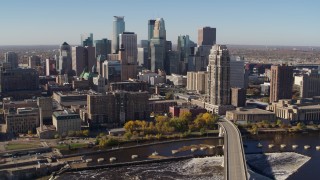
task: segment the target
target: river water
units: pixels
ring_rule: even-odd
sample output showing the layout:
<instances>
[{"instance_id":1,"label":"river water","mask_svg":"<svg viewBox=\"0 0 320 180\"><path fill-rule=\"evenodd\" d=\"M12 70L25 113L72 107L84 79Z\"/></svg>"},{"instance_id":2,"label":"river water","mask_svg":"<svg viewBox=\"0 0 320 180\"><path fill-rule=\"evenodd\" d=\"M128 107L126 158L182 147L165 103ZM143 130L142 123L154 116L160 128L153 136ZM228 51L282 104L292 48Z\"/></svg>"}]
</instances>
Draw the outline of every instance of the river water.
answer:
<instances>
[{"instance_id":1,"label":"river water","mask_svg":"<svg viewBox=\"0 0 320 180\"><path fill-rule=\"evenodd\" d=\"M67 173L61 175L58 179L130 179L134 180L151 179L197 179L201 180L212 179L223 179L223 168L221 165L224 157L218 157L221 153L221 149L198 151L192 153L189 151L185 151L174 155L170 154L172 150L182 148L180 147L201 144L216 145L221 145L221 140L215 139L209 140L200 140L181 142L177 142L169 144L163 144L150 146L142 148L119 152L111 155L120 157L121 161L126 161L131 154L140 154L142 159L146 159L148 155L155 151L164 156L174 156L175 157L193 154L207 154L214 157L195 158L171 162L154 163L148 164L128 166L113 168L108 168L97 170L91 170ZM315 150L315 146L320 145L320 133L292 134L279 134L271 133L269 134L261 134L254 136L250 136L244 137L245 151L248 155L248 157L253 153L295 152L305 156L310 157L302 167L296 172L289 176L287 179L292 180L309 179L307 180L319 179L315 174L309 172L317 172L320 165L320 151ZM272 164L272 166L277 167L286 166L285 162L275 162L279 164ZM90 157L94 160L102 155L95 155ZM309 145L312 147L307 150L304 149L304 145ZM275 144L273 149L268 148L268 144ZM287 144L286 148L280 148L280 144ZM291 146L295 144L299 146L293 150ZM289 163L294 163L299 161L290 159ZM262 144L262 148L257 147L258 142ZM291 153L281 153L285 156ZM294 156L294 158L300 158L299 154L298 156ZM107 158L110 156L106 155L103 157ZM281 176L274 176L277 178Z\"/></svg>"}]
</instances>

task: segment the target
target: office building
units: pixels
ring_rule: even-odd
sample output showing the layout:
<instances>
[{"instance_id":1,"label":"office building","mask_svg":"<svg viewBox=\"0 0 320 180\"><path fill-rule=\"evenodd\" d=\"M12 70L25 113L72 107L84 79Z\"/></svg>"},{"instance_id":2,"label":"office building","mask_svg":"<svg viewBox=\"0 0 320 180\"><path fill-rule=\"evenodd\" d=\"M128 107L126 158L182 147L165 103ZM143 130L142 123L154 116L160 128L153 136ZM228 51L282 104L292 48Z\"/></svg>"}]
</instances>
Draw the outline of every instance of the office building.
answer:
<instances>
[{"instance_id":1,"label":"office building","mask_svg":"<svg viewBox=\"0 0 320 180\"><path fill-rule=\"evenodd\" d=\"M4 70L1 70L0 73L0 83L1 87L0 90L2 97L12 97L15 99L24 99L31 98L34 96L40 96L41 92L39 88L39 77L38 72L34 69L8 69Z\"/></svg>"},{"instance_id":2,"label":"office building","mask_svg":"<svg viewBox=\"0 0 320 180\"><path fill-rule=\"evenodd\" d=\"M148 41L149 41L153 38L153 34L155 23L156 20L152 19L150 20L148 20Z\"/></svg>"},{"instance_id":3,"label":"office building","mask_svg":"<svg viewBox=\"0 0 320 180\"><path fill-rule=\"evenodd\" d=\"M85 34L81 34L81 46L84 46L82 47L86 46L93 47L93 34L91 33L83 33Z\"/></svg>"},{"instance_id":4,"label":"office building","mask_svg":"<svg viewBox=\"0 0 320 180\"><path fill-rule=\"evenodd\" d=\"M104 61L103 65L103 69L102 76L103 77L106 79L108 85L111 82L117 82L121 81L121 62L118 60L106 60L108 61Z\"/></svg>"},{"instance_id":5,"label":"office building","mask_svg":"<svg viewBox=\"0 0 320 180\"><path fill-rule=\"evenodd\" d=\"M153 34L153 39L152 37L150 41L151 65L151 71L156 72L159 70L164 70L165 65L166 51L166 36L165 23L163 19L164 18L158 18L155 22Z\"/></svg>"},{"instance_id":6,"label":"office building","mask_svg":"<svg viewBox=\"0 0 320 180\"><path fill-rule=\"evenodd\" d=\"M71 111L69 110L65 110L63 111L57 111L53 112L52 116L53 124L56 128L57 133L60 135L65 135L65 136L71 131L80 131L81 129L81 121L79 114Z\"/></svg>"},{"instance_id":7,"label":"office building","mask_svg":"<svg viewBox=\"0 0 320 180\"><path fill-rule=\"evenodd\" d=\"M57 71L56 73L56 60L54 59L46 59L45 61L46 65L45 63L46 70L46 74L44 75L48 76L52 75L56 75Z\"/></svg>"},{"instance_id":8,"label":"office building","mask_svg":"<svg viewBox=\"0 0 320 180\"><path fill-rule=\"evenodd\" d=\"M256 123L264 121L271 122L275 122L276 118L275 113L273 112L268 111L256 108L246 108L238 107L240 108L236 108L236 110L227 111L226 114L226 119L227 119L236 123L241 124L247 124Z\"/></svg>"},{"instance_id":9,"label":"office building","mask_svg":"<svg viewBox=\"0 0 320 180\"><path fill-rule=\"evenodd\" d=\"M87 46L86 47L78 46L74 46L76 47L72 47L72 69L73 71L76 76L80 76L80 75L83 71L87 72L91 71L94 65L96 65L95 47L91 47Z\"/></svg>"},{"instance_id":10,"label":"office building","mask_svg":"<svg viewBox=\"0 0 320 180\"><path fill-rule=\"evenodd\" d=\"M119 59L121 62L121 69L122 67L121 74L122 72L121 79L124 80L129 80L127 79L132 78L136 79L137 75L137 54L138 56L137 47L137 36L135 33L131 32L123 32L123 33L119 35L120 50L119 53Z\"/></svg>"},{"instance_id":11,"label":"office building","mask_svg":"<svg viewBox=\"0 0 320 180\"><path fill-rule=\"evenodd\" d=\"M208 90L208 72L204 71L199 71L197 72L188 72L187 75L187 90L196 91L198 93L202 94L206 94Z\"/></svg>"},{"instance_id":12,"label":"office building","mask_svg":"<svg viewBox=\"0 0 320 180\"><path fill-rule=\"evenodd\" d=\"M240 57L231 57L230 60L230 84L231 88L234 87L240 88L244 88L245 86L244 77L245 73L244 64L244 58Z\"/></svg>"},{"instance_id":13,"label":"office building","mask_svg":"<svg viewBox=\"0 0 320 180\"><path fill-rule=\"evenodd\" d=\"M29 63L28 64L29 68L37 69L37 67L41 66L41 58L39 56L33 55L29 57Z\"/></svg>"},{"instance_id":14,"label":"office building","mask_svg":"<svg viewBox=\"0 0 320 180\"><path fill-rule=\"evenodd\" d=\"M198 45L200 46L204 45L208 45L213 46L215 43L216 45L216 28L207 27L203 27L198 29Z\"/></svg>"},{"instance_id":15,"label":"office building","mask_svg":"<svg viewBox=\"0 0 320 180\"><path fill-rule=\"evenodd\" d=\"M167 52L167 59L168 63L167 64L168 70L166 70L166 73L170 75L171 74L181 74L180 71L181 64L180 57L180 52L178 51L171 51Z\"/></svg>"},{"instance_id":16,"label":"office building","mask_svg":"<svg viewBox=\"0 0 320 180\"><path fill-rule=\"evenodd\" d=\"M229 52L226 46L224 45L214 45L211 50L210 57L209 55L208 76L209 74L208 81L208 88L209 86L208 95L208 103L214 106L214 111L218 114L224 114L230 105L231 104L230 99L230 61Z\"/></svg>"},{"instance_id":17,"label":"office building","mask_svg":"<svg viewBox=\"0 0 320 180\"><path fill-rule=\"evenodd\" d=\"M96 40L94 41L94 45L96 52L96 57L98 57L100 55L105 56L103 57L107 58L108 54L111 54L111 40L109 40L105 38L106 39Z\"/></svg>"},{"instance_id":18,"label":"office building","mask_svg":"<svg viewBox=\"0 0 320 180\"><path fill-rule=\"evenodd\" d=\"M114 16L113 25L113 31L112 48L112 53L118 53L120 45L119 47L119 35L123 33L125 31L125 27L124 16Z\"/></svg>"},{"instance_id":19,"label":"office building","mask_svg":"<svg viewBox=\"0 0 320 180\"><path fill-rule=\"evenodd\" d=\"M308 74L303 74L302 77L301 84L299 85L300 89L300 97L303 98L311 98L315 96L320 96L320 74L316 71L318 70L313 70Z\"/></svg>"},{"instance_id":20,"label":"office building","mask_svg":"<svg viewBox=\"0 0 320 180\"><path fill-rule=\"evenodd\" d=\"M14 68L18 68L19 61L18 54L14 52L6 52L4 56L5 57L5 61L4 62L10 63L11 67L11 68L16 69Z\"/></svg>"},{"instance_id":21,"label":"office building","mask_svg":"<svg viewBox=\"0 0 320 180\"><path fill-rule=\"evenodd\" d=\"M271 67L271 71L270 90L270 102L276 102L280 99L290 99L292 98L293 78L293 68L292 66L282 65L272 65Z\"/></svg>"},{"instance_id":22,"label":"office building","mask_svg":"<svg viewBox=\"0 0 320 180\"><path fill-rule=\"evenodd\" d=\"M142 48L138 48L138 52L137 59L138 66L142 66L143 67L148 68L148 48L146 47L140 47Z\"/></svg>"},{"instance_id":23,"label":"office building","mask_svg":"<svg viewBox=\"0 0 320 180\"><path fill-rule=\"evenodd\" d=\"M231 88L231 104L236 107L244 107L246 104L246 90L242 88Z\"/></svg>"},{"instance_id":24,"label":"office building","mask_svg":"<svg viewBox=\"0 0 320 180\"><path fill-rule=\"evenodd\" d=\"M87 95L87 109L89 122L90 126L102 126L110 128L123 126L124 123L129 120L147 120L150 114L149 107L149 102L148 100L149 96L148 92L135 92L117 91L111 93L92 95Z\"/></svg>"},{"instance_id":25,"label":"office building","mask_svg":"<svg viewBox=\"0 0 320 180\"><path fill-rule=\"evenodd\" d=\"M34 132L39 125L39 112L38 108L12 108L10 109L5 111L4 114L4 119L6 123L5 126L5 132L8 133L27 133L29 130Z\"/></svg>"},{"instance_id":26,"label":"office building","mask_svg":"<svg viewBox=\"0 0 320 180\"><path fill-rule=\"evenodd\" d=\"M60 53L58 61L56 65L56 68L59 74L63 75L64 74L68 74L68 76L70 76L74 75L74 74L72 70L72 54L71 47L68 43L64 42L60 47L59 52L60 50Z\"/></svg>"}]
</instances>

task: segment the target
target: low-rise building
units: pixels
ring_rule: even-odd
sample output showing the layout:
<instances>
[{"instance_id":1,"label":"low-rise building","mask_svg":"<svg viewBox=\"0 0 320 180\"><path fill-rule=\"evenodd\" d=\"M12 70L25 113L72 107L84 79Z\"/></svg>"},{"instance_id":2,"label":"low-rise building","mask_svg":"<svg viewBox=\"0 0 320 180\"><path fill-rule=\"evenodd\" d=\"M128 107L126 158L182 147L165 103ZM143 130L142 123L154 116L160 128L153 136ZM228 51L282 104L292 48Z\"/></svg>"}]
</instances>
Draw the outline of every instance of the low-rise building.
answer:
<instances>
[{"instance_id":1,"label":"low-rise building","mask_svg":"<svg viewBox=\"0 0 320 180\"><path fill-rule=\"evenodd\" d=\"M5 110L4 117L6 123L4 127L5 127L5 132L8 133L26 133L29 131L35 131L36 127L40 126L39 125L39 109L37 108L33 108L27 107L29 108L16 108L18 109L10 108L9 110Z\"/></svg>"},{"instance_id":2,"label":"low-rise building","mask_svg":"<svg viewBox=\"0 0 320 180\"><path fill-rule=\"evenodd\" d=\"M226 119L227 119L234 122L244 124L261 122L262 121L273 122L276 120L275 113L268 111L255 108L236 108L236 110L228 111L226 113Z\"/></svg>"},{"instance_id":3,"label":"low-rise building","mask_svg":"<svg viewBox=\"0 0 320 180\"><path fill-rule=\"evenodd\" d=\"M59 111L53 112L52 118L53 120L53 124L55 127L58 134L63 135L64 133L66 136L69 131L80 131L81 129L81 120L79 114L73 112L71 111L65 110L63 111Z\"/></svg>"}]
</instances>

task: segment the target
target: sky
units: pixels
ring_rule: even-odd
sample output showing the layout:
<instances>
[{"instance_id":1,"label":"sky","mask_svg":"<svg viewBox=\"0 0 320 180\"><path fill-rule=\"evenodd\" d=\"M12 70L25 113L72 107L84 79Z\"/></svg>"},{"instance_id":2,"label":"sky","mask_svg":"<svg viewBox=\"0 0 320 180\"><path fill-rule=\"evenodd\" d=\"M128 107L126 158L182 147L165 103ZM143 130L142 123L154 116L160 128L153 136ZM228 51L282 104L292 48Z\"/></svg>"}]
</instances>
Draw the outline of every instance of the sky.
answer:
<instances>
[{"instance_id":1,"label":"sky","mask_svg":"<svg viewBox=\"0 0 320 180\"><path fill-rule=\"evenodd\" d=\"M65 41L73 45L80 44L80 33L93 33L94 40L105 38L112 39L113 16L125 16L126 31L136 32L139 41L147 38L148 20L160 17L164 18L168 40L176 44L178 35L189 35L191 40L197 43L197 32L200 27L208 26L217 28L217 43L222 44L253 45L278 45L301 46L320 46L320 1L314 0L53 0L1 0L0 5L0 45L59 45Z\"/></svg>"}]
</instances>

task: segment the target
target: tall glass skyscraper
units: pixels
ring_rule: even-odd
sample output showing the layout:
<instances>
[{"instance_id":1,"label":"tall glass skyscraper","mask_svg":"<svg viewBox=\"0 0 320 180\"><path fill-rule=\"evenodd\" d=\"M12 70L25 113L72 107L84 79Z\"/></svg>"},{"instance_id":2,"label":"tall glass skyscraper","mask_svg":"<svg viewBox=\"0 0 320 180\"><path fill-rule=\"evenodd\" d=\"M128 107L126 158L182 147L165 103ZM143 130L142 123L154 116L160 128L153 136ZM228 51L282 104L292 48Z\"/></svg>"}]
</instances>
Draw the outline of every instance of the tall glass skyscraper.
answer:
<instances>
[{"instance_id":1,"label":"tall glass skyscraper","mask_svg":"<svg viewBox=\"0 0 320 180\"><path fill-rule=\"evenodd\" d=\"M84 46L82 47L86 46L93 47L93 34L91 33L87 34L89 33L84 33L86 34L81 34L81 46Z\"/></svg>"},{"instance_id":2,"label":"tall glass skyscraper","mask_svg":"<svg viewBox=\"0 0 320 180\"><path fill-rule=\"evenodd\" d=\"M153 33L155 22L157 20L152 19L150 20L148 20L148 40L150 41L153 37Z\"/></svg>"},{"instance_id":3,"label":"tall glass skyscraper","mask_svg":"<svg viewBox=\"0 0 320 180\"><path fill-rule=\"evenodd\" d=\"M155 22L154 28L153 35L152 39L150 40L151 58L151 71L155 72L159 70L164 70L166 53L166 35L165 24L163 18L158 18Z\"/></svg>"},{"instance_id":4,"label":"tall glass skyscraper","mask_svg":"<svg viewBox=\"0 0 320 180\"><path fill-rule=\"evenodd\" d=\"M121 34L125 31L125 27L124 16L114 16L113 25L113 31L112 48L112 53L118 53L119 49L119 34Z\"/></svg>"}]
</instances>

